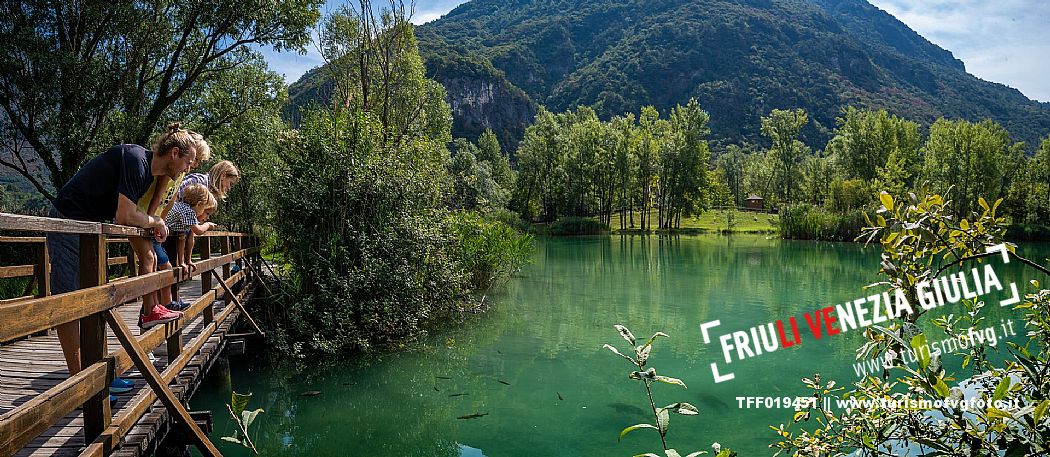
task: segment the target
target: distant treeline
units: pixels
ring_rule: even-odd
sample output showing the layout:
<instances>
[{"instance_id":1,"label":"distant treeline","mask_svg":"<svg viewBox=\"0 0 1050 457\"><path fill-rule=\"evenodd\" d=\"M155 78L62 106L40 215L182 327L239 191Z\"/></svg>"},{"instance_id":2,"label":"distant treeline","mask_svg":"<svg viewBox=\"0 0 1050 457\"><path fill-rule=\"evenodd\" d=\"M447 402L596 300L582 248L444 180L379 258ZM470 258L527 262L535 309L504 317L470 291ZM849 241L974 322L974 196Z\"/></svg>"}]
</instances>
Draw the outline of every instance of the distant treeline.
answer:
<instances>
[{"instance_id":1,"label":"distant treeline","mask_svg":"<svg viewBox=\"0 0 1050 457\"><path fill-rule=\"evenodd\" d=\"M880 111L845 108L839 115L833 137L822 150L814 151L797 139L809 119L805 110L774 110L761 119L761 131L770 145L730 145L719 151L710 151L707 141L709 115L694 101L676 107L664 118L652 106L602 122L588 106L556 114L541 109L533 125L528 128L518 152L518 173L510 207L527 219L551 222L561 217L595 216L607 225L614 210L622 213L621 225L647 229L678 228L680 220L714 206L728 205L743 206L750 195L763 198L765 208L790 209L788 220L781 223L782 234L794 238L853 239L863 221L858 211L875 208L879 190L902 197L923 183L950 200L952 212L959 216L970 215L979 196L991 202L1003 197L1001 212L1015 224L1036 224L1050 216L1050 137L1044 139L1034 156L1026 156L1024 143L1012 142L1007 131L994 121L936 120L924 136L918 123ZM655 210L658 221L649 221L650 210Z\"/></svg>"}]
</instances>

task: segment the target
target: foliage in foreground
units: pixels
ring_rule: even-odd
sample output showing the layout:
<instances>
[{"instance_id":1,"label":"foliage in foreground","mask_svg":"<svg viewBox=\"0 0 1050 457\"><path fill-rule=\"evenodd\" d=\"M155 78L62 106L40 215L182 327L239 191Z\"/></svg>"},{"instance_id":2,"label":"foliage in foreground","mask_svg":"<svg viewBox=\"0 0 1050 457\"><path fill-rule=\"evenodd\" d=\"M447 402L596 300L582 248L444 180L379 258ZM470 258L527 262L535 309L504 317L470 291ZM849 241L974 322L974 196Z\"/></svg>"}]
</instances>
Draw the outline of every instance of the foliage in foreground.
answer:
<instances>
[{"instance_id":1,"label":"foliage in foreground","mask_svg":"<svg viewBox=\"0 0 1050 457\"><path fill-rule=\"evenodd\" d=\"M699 411L693 404L682 402L673 403L663 407L657 407L653 396L652 383L657 382L680 386L686 389L685 383L677 378L659 375L654 367L646 368L654 343L658 337L670 337L662 332L656 332L643 344L636 346L637 342L636 338L630 330L622 325L614 325L620 335L630 346L634 357L626 355L610 344L604 344L604 348L629 361L638 370L632 370L628 375L629 379L641 381L647 393L650 408L653 414L654 423L644 423L632 425L625 428L620 432L619 438L623 439L627 434L640 429L655 429L659 434L663 451L666 457L681 457L675 449L668 447L666 439L671 412L686 416L699 415ZM734 457L736 453L727 448L723 450L718 443L714 443L712 447L717 457ZM692 457L709 453L706 451L696 451L685 456ZM646 453L640 455L647 457L662 457L658 454Z\"/></svg>"},{"instance_id":2,"label":"foliage in foreground","mask_svg":"<svg viewBox=\"0 0 1050 457\"><path fill-rule=\"evenodd\" d=\"M265 411L261 408L250 410L246 409L251 398L252 394L240 394L234 391L231 397L231 403L227 405L229 411L232 419L237 427L232 436L222 436L222 440L236 443L250 450L258 456L259 453L249 435L249 430L252 424L259 414Z\"/></svg>"},{"instance_id":3,"label":"foliage in foreground","mask_svg":"<svg viewBox=\"0 0 1050 457\"><path fill-rule=\"evenodd\" d=\"M864 333L868 340L857 352L857 358L883 357L886 368L880 376L869 376L845 388L834 388L834 381L823 384L819 378L804 381L816 401L815 406L796 413L793 422L812 421L808 427L772 427L781 439L770 446L797 456L898 455L905 451L928 456L1027 456L1046 455L1050 448L1050 428L1046 413L1050 404L1050 352L1050 292L1034 281L1035 292L1027 294L1015 308L1023 311L1028 340L1024 345L1010 344L1009 356L1003 363L991 363L982 344L969 344L953 353L963 359L962 372L948 372L940 361L942 354L919 351L939 335L928 335L916 324L925 313L921 308L886 327L873 326ZM990 205L982 198L977 200L981 211L964 220L951 216L951 202L924 190L920 196L910 194L907 200L898 202L885 192L880 195L881 208L862 236L880 242L883 250L881 272L887 280L869 286L903 290L910 303L918 303L915 285L939 276L942 272L1001 253L985 249L1003 242L1004 220L995 213L1002 200ZM965 299L961 303L964 313L935 318L932 322L947 338L966 338L968 330L982 325L984 301ZM931 407L905 408L850 408L837 412L825 408L819 398L830 395L848 399L900 402L928 401ZM994 405L965 410L961 405L944 404L943 400L961 400L966 396L983 400L1012 402L1012 406ZM1048 275L1049 269L1016 255L1013 246L1007 245L1011 258ZM916 354L915 363L909 366L901 355L908 350Z\"/></svg>"}]
</instances>

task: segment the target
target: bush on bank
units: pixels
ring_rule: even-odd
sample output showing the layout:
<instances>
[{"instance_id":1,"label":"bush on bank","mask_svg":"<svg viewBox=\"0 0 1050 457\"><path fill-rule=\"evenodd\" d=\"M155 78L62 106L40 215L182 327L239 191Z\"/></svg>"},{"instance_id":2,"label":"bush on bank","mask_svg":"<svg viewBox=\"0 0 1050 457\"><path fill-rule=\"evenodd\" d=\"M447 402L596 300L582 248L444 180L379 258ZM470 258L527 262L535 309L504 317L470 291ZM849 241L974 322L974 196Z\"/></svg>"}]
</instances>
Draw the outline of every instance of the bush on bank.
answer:
<instances>
[{"instance_id":1,"label":"bush on bank","mask_svg":"<svg viewBox=\"0 0 1050 457\"><path fill-rule=\"evenodd\" d=\"M532 243L506 225L471 214L455 214L443 207L441 195L448 183L442 144L422 138L392 147L383 141L382 125L367 112L318 110L305 113L300 128L283 139L284 149L271 198L275 206L274 228L283 252L292 268L294 297L275 305L284 309L272 310L275 346L286 353L337 353L389 346L423 334L423 325L439 313L459 309L472 295L524 264Z\"/></svg>"}]
</instances>

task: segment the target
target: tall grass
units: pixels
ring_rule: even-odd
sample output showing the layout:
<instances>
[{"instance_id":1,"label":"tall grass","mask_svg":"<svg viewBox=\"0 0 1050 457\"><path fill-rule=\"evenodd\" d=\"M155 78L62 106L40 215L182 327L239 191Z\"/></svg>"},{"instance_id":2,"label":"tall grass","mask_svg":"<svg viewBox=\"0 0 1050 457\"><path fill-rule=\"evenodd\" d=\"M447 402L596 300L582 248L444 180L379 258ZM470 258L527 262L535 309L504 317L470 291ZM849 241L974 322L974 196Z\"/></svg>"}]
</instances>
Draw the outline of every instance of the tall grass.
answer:
<instances>
[{"instance_id":1,"label":"tall grass","mask_svg":"<svg viewBox=\"0 0 1050 457\"><path fill-rule=\"evenodd\" d=\"M791 239L837 241L852 241L860 234L860 230L866 225L862 209L853 209L840 213L809 204L798 204L784 207L780 212L779 223L780 234L783 238Z\"/></svg>"}]
</instances>

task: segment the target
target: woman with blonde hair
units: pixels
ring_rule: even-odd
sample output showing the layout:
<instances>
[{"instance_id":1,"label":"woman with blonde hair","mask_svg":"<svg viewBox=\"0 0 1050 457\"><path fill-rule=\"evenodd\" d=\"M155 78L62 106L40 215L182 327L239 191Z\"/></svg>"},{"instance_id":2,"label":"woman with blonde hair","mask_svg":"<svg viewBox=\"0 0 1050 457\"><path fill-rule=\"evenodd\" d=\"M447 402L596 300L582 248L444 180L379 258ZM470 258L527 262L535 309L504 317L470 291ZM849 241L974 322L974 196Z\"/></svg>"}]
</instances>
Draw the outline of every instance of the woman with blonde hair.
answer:
<instances>
[{"instance_id":1,"label":"woman with blonde hair","mask_svg":"<svg viewBox=\"0 0 1050 457\"><path fill-rule=\"evenodd\" d=\"M213 165L207 174L199 173L193 173L186 176L182 181L179 188L179 199L181 200L184 188L194 184L200 184L205 186L220 200L225 200L230 189L234 185L239 181L240 176L239 171L234 163L228 160L224 160Z\"/></svg>"}]
</instances>

